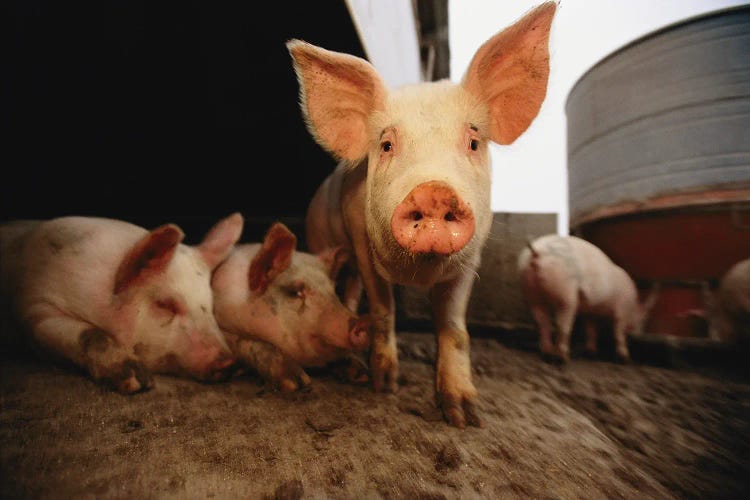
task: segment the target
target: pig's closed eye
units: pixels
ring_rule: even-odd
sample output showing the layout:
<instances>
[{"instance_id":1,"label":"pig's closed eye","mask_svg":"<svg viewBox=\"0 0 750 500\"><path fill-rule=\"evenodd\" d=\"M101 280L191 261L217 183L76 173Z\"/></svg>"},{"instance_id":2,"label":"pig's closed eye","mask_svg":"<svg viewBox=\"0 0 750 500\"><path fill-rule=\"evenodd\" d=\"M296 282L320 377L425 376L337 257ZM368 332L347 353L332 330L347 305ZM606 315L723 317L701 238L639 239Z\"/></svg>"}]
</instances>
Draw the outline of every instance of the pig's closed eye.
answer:
<instances>
[{"instance_id":1,"label":"pig's closed eye","mask_svg":"<svg viewBox=\"0 0 750 500\"><path fill-rule=\"evenodd\" d=\"M170 320L172 319L181 312L181 308L177 302L173 299L169 298L161 299L155 301L155 305L157 309L163 313L169 316Z\"/></svg>"}]
</instances>

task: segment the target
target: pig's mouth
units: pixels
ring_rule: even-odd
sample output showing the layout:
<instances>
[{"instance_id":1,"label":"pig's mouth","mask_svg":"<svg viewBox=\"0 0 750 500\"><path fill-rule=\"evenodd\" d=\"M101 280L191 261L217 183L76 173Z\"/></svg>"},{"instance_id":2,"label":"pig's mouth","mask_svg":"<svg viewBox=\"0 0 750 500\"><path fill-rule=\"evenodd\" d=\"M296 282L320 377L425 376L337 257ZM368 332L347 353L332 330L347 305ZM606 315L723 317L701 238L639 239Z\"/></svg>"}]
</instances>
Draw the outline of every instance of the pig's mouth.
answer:
<instances>
[{"instance_id":1,"label":"pig's mouth","mask_svg":"<svg viewBox=\"0 0 750 500\"><path fill-rule=\"evenodd\" d=\"M372 245L371 253L375 267L384 278L393 283L404 285L411 285L428 286L440 281L451 278L460 272L468 262L468 257L472 254L471 243L455 254L448 255L431 252L412 253L398 246L394 239L391 253L387 252L385 257L376 245Z\"/></svg>"}]
</instances>

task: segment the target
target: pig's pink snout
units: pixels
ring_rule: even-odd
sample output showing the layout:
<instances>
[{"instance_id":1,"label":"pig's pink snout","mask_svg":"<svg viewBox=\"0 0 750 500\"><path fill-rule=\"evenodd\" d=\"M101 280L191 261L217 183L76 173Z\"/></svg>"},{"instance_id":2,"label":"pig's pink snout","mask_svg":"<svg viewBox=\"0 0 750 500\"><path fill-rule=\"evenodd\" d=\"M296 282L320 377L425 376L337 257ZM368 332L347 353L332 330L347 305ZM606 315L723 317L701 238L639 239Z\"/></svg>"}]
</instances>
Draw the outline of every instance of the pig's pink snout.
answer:
<instances>
[{"instance_id":1,"label":"pig's pink snout","mask_svg":"<svg viewBox=\"0 0 750 500\"><path fill-rule=\"evenodd\" d=\"M474 233L475 225L474 216L471 209L456 193L449 185L438 181L430 181L419 185L412 190L396 208L391 219L391 231L400 246L413 254L430 253L441 255L450 255L459 251L470 241Z\"/></svg>"},{"instance_id":2,"label":"pig's pink snout","mask_svg":"<svg viewBox=\"0 0 750 500\"><path fill-rule=\"evenodd\" d=\"M369 322L363 319L351 318L349 320L349 339L353 349L358 350L362 350L368 347L370 343Z\"/></svg>"}]
</instances>

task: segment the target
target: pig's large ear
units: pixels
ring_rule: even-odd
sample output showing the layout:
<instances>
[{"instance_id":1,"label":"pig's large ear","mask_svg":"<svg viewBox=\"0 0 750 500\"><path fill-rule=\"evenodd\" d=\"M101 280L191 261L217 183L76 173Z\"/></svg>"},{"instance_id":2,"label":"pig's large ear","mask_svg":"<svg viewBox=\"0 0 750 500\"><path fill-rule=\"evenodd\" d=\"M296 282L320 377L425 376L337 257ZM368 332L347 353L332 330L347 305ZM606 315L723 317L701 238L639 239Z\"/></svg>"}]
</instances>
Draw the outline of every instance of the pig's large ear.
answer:
<instances>
[{"instance_id":1,"label":"pig's large ear","mask_svg":"<svg viewBox=\"0 0 750 500\"><path fill-rule=\"evenodd\" d=\"M490 125L489 136L495 142L501 144L511 144L527 129L538 113L546 94L549 71L549 54L548 43L551 24L558 4L553 1L538 6L511 26L491 38L480 47L473 58L463 80L463 87L487 104L490 111Z\"/></svg>"},{"instance_id":2,"label":"pig's large ear","mask_svg":"<svg viewBox=\"0 0 750 500\"><path fill-rule=\"evenodd\" d=\"M123 259L117 271L115 278L114 294L119 294L135 284L143 282L164 271L173 257L177 247L184 237L183 231L174 224L166 224L153 230L134 245Z\"/></svg>"},{"instance_id":3,"label":"pig's large ear","mask_svg":"<svg viewBox=\"0 0 750 500\"><path fill-rule=\"evenodd\" d=\"M317 142L325 149L339 158L354 161L366 156L369 141L368 128L368 121L372 112L377 109L382 109L385 101L386 89L380 77L370 63L362 59L351 55L329 51L299 40L292 40L287 43L300 87L300 104L307 127Z\"/></svg>"},{"instance_id":4,"label":"pig's large ear","mask_svg":"<svg viewBox=\"0 0 750 500\"><path fill-rule=\"evenodd\" d=\"M296 247L296 237L283 223L275 223L268 231L265 237L261 248L252 260L250 265L248 277L250 290L258 295L264 293L270 283L282 272L289 267Z\"/></svg>"},{"instance_id":5,"label":"pig's large ear","mask_svg":"<svg viewBox=\"0 0 750 500\"><path fill-rule=\"evenodd\" d=\"M211 270L220 264L229 254L241 235L243 230L244 220L241 214L237 212L220 221L215 225L211 229L197 248Z\"/></svg>"},{"instance_id":6,"label":"pig's large ear","mask_svg":"<svg viewBox=\"0 0 750 500\"><path fill-rule=\"evenodd\" d=\"M349 260L351 253L347 250L340 246L328 248L318 253L317 255L322 261L328 271L329 277L335 281L343 265Z\"/></svg>"}]
</instances>

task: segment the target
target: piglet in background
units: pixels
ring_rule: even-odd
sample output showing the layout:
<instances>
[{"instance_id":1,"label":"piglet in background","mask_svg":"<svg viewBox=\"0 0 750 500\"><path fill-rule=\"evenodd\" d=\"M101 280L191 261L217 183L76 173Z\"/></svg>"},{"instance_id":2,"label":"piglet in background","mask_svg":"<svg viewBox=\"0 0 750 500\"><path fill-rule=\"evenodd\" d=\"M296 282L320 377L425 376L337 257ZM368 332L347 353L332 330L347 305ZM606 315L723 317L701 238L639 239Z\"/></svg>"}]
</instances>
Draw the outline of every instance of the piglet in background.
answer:
<instances>
[{"instance_id":1,"label":"piglet in background","mask_svg":"<svg viewBox=\"0 0 750 500\"><path fill-rule=\"evenodd\" d=\"M276 223L268 230L262 244L238 244L228 257L214 272L212 283L214 294L214 313L230 347L239 360L255 370L268 382L284 391L291 391L311 383L304 367L321 367L369 348L370 341L367 323L342 305L336 293L334 280L347 255L342 249L332 248L315 255L296 251L296 237L283 223Z\"/></svg>"},{"instance_id":2,"label":"piglet in background","mask_svg":"<svg viewBox=\"0 0 750 500\"><path fill-rule=\"evenodd\" d=\"M735 263L722 277L718 287L714 292L705 292L706 310L699 313L708 321L709 331L709 336L713 339L729 343L741 343L746 344L750 342L750 258Z\"/></svg>"},{"instance_id":3,"label":"piglet in background","mask_svg":"<svg viewBox=\"0 0 750 500\"><path fill-rule=\"evenodd\" d=\"M31 336L34 345L70 361L85 369L93 379L106 383L121 393L132 393L153 387L153 373L167 373L190 376L202 381L219 381L229 376L234 360L212 313L211 271L226 257L241 233L243 222L240 214L234 214L215 225L198 246L183 245L183 231L171 223L150 231L124 221L89 217L66 217L43 221L14 221L0 227L0 284L4 300L20 324L20 331Z\"/></svg>"},{"instance_id":4,"label":"piglet in background","mask_svg":"<svg viewBox=\"0 0 750 500\"><path fill-rule=\"evenodd\" d=\"M586 338L586 350L591 354L597 353L597 318L611 319L617 356L626 363L630 358L627 342L627 334L632 333L640 334L648 311L653 305L658 295L658 289L654 289L645 302L640 304L636 285L626 271L612 262L608 256L593 244L577 237L552 234L537 238L521 251L518 258L518 268L523 291L540 334L540 351L547 357L565 362L569 361L570 339L576 315L583 315ZM553 346L551 333L554 325L557 331L556 342Z\"/></svg>"}]
</instances>

